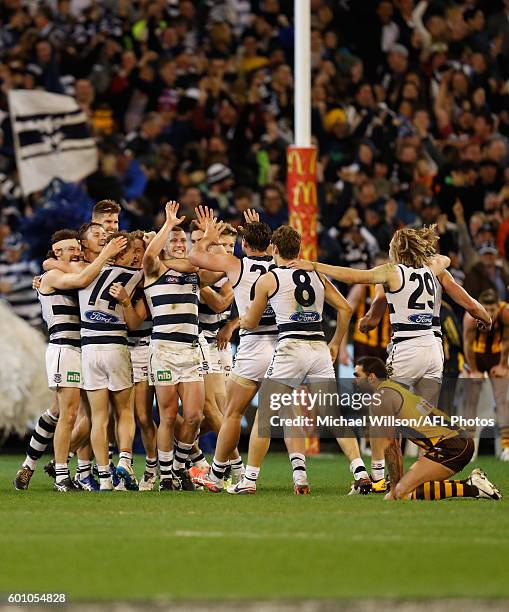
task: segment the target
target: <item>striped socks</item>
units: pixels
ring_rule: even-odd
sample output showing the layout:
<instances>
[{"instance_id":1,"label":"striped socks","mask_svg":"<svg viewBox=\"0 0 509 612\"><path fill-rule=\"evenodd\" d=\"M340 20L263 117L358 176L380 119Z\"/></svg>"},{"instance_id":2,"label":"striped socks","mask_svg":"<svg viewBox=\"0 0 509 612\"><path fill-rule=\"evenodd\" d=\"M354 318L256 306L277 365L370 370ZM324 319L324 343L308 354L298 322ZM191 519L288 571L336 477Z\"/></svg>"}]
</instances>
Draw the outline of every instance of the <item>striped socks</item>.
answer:
<instances>
[{"instance_id":1,"label":"striped socks","mask_svg":"<svg viewBox=\"0 0 509 612\"><path fill-rule=\"evenodd\" d=\"M58 423L58 417L53 416L48 408L39 418L31 437L27 451L27 455L23 465L28 467L34 471L36 468L37 462L44 453L53 438L57 423Z\"/></svg>"}]
</instances>

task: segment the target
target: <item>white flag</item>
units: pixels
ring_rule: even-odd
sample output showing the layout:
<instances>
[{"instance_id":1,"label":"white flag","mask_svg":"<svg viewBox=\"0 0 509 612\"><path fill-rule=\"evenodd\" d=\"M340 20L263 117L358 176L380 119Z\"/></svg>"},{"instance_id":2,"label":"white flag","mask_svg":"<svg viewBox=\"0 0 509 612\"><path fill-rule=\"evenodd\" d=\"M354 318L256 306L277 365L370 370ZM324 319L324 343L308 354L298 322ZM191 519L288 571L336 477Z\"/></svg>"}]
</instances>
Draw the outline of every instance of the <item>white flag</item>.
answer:
<instances>
[{"instance_id":1,"label":"white flag","mask_svg":"<svg viewBox=\"0 0 509 612\"><path fill-rule=\"evenodd\" d=\"M97 169L97 148L94 140L90 135L86 115L79 107L75 99L69 96L34 90L13 90L8 93L8 97L18 171L22 190L25 195L45 188L53 178L59 178L66 182L76 182L86 177Z\"/></svg>"}]
</instances>

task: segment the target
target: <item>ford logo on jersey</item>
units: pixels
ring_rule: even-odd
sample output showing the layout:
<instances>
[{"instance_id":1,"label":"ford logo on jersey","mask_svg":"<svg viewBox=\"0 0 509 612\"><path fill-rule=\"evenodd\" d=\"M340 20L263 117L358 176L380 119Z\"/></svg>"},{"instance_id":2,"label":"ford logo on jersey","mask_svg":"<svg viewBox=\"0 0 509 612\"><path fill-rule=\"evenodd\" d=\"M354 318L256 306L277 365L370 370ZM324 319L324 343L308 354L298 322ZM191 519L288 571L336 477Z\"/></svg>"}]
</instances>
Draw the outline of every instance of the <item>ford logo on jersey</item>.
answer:
<instances>
[{"instance_id":1,"label":"ford logo on jersey","mask_svg":"<svg viewBox=\"0 0 509 612\"><path fill-rule=\"evenodd\" d=\"M118 317L105 313L101 311L85 311L85 318L91 322L104 323L117 323L120 321Z\"/></svg>"},{"instance_id":2,"label":"ford logo on jersey","mask_svg":"<svg viewBox=\"0 0 509 612\"><path fill-rule=\"evenodd\" d=\"M289 316L290 320L297 322L309 323L310 322L316 322L320 320L320 314L315 311L302 311L300 312L296 312Z\"/></svg>"},{"instance_id":3,"label":"ford logo on jersey","mask_svg":"<svg viewBox=\"0 0 509 612\"><path fill-rule=\"evenodd\" d=\"M431 326L433 317L432 314L415 314L408 316L408 320L412 322L413 323L423 325L427 325Z\"/></svg>"}]
</instances>

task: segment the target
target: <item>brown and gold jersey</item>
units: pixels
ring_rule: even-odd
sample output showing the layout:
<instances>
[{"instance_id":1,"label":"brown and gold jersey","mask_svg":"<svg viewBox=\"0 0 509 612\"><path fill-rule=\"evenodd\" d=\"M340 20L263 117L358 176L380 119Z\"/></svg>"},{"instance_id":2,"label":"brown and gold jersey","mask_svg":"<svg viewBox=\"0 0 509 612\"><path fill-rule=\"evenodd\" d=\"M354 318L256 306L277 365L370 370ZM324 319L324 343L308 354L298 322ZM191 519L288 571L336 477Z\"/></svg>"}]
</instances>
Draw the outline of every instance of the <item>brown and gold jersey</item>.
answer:
<instances>
[{"instance_id":1,"label":"brown and gold jersey","mask_svg":"<svg viewBox=\"0 0 509 612\"><path fill-rule=\"evenodd\" d=\"M500 354L504 326L502 316L503 311L508 304L505 302L500 302L498 315L489 331L482 331L476 328L476 335L474 343L474 352L478 354Z\"/></svg>"},{"instance_id":2,"label":"brown and gold jersey","mask_svg":"<svg viewBox=\"0 0 509 612\"><path fill-rule=\"evenodd\" d=\"M376 285L363 285L361 289L361 297L358 305L355 311L355 331L353 337L353 341L372 347L386 348L390 341L391 335L391 328L388 309L386 309L379 325L374 329L366 333L361 332L358 328L358 322L368 311L376 294Z\"/></svg>"}]
</instances>

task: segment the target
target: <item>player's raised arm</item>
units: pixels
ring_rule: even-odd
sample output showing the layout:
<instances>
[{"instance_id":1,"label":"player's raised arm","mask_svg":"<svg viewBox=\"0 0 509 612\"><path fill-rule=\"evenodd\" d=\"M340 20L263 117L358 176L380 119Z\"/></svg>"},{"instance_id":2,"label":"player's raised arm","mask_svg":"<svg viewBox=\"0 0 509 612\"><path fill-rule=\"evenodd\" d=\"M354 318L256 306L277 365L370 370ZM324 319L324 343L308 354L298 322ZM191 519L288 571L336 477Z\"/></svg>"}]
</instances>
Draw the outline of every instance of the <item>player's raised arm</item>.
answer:
<instances>
[{"instance_id":1,"label":"player's raised arm","mask_svg":"<svg viewBox=\"0 0 509 612\"><path fill-rule=\"evenodd\" d=\"M127 239L124 237L118 237L111 240L103 249L95 261L84 268L78 273L71 273L63 274L59 271L55 270L47 273L47 281L53 288L62 290L77 289L83 288L89 285L97 276L106 263L117 255L127 247Z\"/></svg>"},{"instance_id":2,"label":"player's raised arm","mask_svg":"<svg viewBox=\"0 0 509 612\"><path fill-rule=\"evenodd\" d=\"M335 334L329 343L329 350L331 354L332 362L336 361L342 342L347 333L351 317L353 312L353 308L349 302L326 277L321 275L321 278L325 286L325 291L324 298L325 302L333 307L337 312L337 318Z\"/></svg>"},{"instance_id":3,"label":"player's raised arm","mask_svg":"<svg viewBox=\"0 0 509 612\"><path fill-rule=\"evenodd\" d=\"M72 262L67 262L55 259L50 257L43 262L42 267L45 272L48 272L52 270L57 270L64 273L72 273L76 270L73 269Z\"/></svg>"},{"instance_id":4,"label":"player's raised arm","mask_svg":"<svg viewBox=\"0 0 509 612\"><path fill-rule=\"evenodd\" d=\"M226 282L221 288L220 292L215 291L209 287L205 287L201 289L200 294L201 299L203 299L204 303L216 313L221 313L228 309L234 298L234 294L229 282Z\"/></svg>"},{"instance_id":5,"label":"player's raised arm","mask_svg":"<svg viewBox=\"0 0 509 612\"><path fill-rule=\"evenodd\" d=\"M277 282L274 274L269 273L261 275L255 284L255 293L254 298L250 306L244 315L240 320L240 327L244 329L255 329L258 325L265 309L266 309L269 298L277 289Z\"/></svg>"},{"instance_id":6,"label":"player's raised arm","mask_svg":"<svg viewBox=\"0 0 509 612\"><path fill-rule=\"evenodd\" d=\"M179 218L177 215L179 207L179 203L175 201L168 201L165 208L166 214L166 218L165 222L159 231L155 236L148 244L143 259L143 268L146 276L150 276L157 272L161 263L159 256L165 245L171 232L175 226L180 225L185 219L185 215Z\"/></svg>"},{"instance_id":7,"label":"player's raised arm","mask_svg":"<svg viewBox=\"0 0 509 612\"><path fill-rule=\"evenodd\" d=\"M450 258L444 255L437 254L430 259L428 265L429 267L437 277L445 271L450 265Z\"/></svg>"},{"instance_id":8,"label":"player's raised arm","mask_svg":"<svg viewBox=\"0 0 509 612\"><path fill-rule=\"evenodd\" d=\"M492 322L491 318L485 308L475 299L460 285L456 282L448 270L444 270L437 278L448 295L459 305L463 308L475 319L482 324L482 328L486 330L490 330Z\"/></svg>"}]
</instances>

